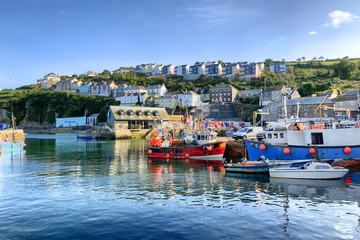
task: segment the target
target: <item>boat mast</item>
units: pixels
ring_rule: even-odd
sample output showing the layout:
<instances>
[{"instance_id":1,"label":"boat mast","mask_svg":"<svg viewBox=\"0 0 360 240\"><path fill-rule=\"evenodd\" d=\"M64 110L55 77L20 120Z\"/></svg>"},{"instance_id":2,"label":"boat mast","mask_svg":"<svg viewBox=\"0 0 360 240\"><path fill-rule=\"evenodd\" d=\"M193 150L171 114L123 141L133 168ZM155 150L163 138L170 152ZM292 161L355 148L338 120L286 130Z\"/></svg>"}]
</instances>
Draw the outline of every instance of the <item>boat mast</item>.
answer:
<instances>
[{"instance_id":1,"label":"boat mast","mask_svg":"<svg viewBox=\"0 0 360 240\"><path fill-rule=\"evenodd\" d=\"M285 122L285 126L287 126L287 89L284 87L286 86L284 86L281 91L283 97L284 107Z\"/></svg>"}]
</instances>

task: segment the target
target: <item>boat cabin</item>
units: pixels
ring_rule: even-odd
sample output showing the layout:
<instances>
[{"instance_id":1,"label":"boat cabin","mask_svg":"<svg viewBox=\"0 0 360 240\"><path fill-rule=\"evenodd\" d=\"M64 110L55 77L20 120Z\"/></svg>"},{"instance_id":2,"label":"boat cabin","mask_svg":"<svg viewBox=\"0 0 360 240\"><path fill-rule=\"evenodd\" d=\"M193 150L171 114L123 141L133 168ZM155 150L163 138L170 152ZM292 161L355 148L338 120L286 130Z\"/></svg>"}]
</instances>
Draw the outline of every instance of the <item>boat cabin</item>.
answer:
<instances>
[{"instance_id":1,"label":"boat cabin","mask_svg":"<svg viewBox=\"0 0 360 240\"><path fill-rule=\"evenodd\" d=\"M216 142L217 133L215 132L211 132L209 133L196 133L195 135L196 139L195 140L196 144L201 145L209 143Z\"/></svg>"}]
</instances>

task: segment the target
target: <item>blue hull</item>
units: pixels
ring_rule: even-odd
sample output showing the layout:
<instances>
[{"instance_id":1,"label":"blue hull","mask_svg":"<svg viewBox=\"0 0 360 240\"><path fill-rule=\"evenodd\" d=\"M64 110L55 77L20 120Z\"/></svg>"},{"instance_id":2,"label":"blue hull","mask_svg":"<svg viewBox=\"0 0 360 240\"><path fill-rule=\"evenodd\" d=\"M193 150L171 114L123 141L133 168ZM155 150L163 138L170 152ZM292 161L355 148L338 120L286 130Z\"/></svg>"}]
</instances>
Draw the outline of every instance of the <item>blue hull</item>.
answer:
<instances>
[{"instance_id":1,"label":"blue hull","mask_svg":"<svg viewBox=\"0 0 360 240\"><path fill-rule=\"evenodd\" d=\"M247 164L231 165L232 166L224 165L224 167L226 172L247 173L267 173L269 170L269 165L265 163L256 164L246 163Z\"/></svg>"},{"instance_id":2,"label":"blue hull","mask_svg":"<svg viewBox=\"0 0 360 240\"><path fill-rule=\"evenodd\" d=\"M310 154L309 150L315 146L291 146L283 145L267 144L262 142L246 140L245 142L248 153L250 160L258 160L262 156L270 160L294 160L315 159L315 154ZM360 145L355 146L349 146L351 149L351 153L349 154L344 153L344 148L348 146L331 147L317 146L318 156L319 160L331 160L342 159L340 160L349 159L360 159ZM265 150L260 150L259 145L264 144L266 146ZM289 148L290 152L289 154L285 154L284 151L285 148Z\"/></svg>"},{"instance_id":3,"label":"blue hull","mask_svg":"<svg viewBox=\"0 0 360 240\"><path fill-rule=\"evenodd\" d=\"M18 142L14 143L10 142L4 142L0 143L0 152L4 151L21 150L24 148L24 142Z\"/></svg>"}]
</instances>

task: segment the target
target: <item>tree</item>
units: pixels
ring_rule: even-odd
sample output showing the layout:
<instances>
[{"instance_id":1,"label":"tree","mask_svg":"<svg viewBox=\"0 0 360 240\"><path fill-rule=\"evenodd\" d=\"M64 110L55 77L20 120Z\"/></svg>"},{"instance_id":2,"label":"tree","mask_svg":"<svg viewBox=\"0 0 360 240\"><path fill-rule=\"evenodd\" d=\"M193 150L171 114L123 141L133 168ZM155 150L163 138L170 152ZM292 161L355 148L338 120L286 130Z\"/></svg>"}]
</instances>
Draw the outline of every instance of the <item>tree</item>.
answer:
<instances>
[{"instance_id":1,"label":"tree","mask_svg":"<svg viewBox=\"0 0 360 240\"><path fill-rule=\"evenodd\" d=\"M283 58L282 61L283 64L285 62L285 58Z\"/></svg>"},{"instance_id":2,"label":"tree","mask_svg":"<svg viewBox=\"0 0 360 240\"><path fill-rule=\"evenodd\" d=\"M272 62L273 64L273 60L269 58L270 59L265 59L265 66L268 67L269 67Z\"/></svg>"},{"instance_id":3,"label":"tree","mask_svg":"<svg viewBox=\"0 0 360 240\"><path fill-rule=\"evenodd\" d=\"M218 61L219 64L223 64L224 62L221 60Z\"/></svg>"},{"instance_id":4,"label":"tree","mask_svg":"<svg viewBox=\"0 0 360 240\"><path fill-rule=\"evenodd\" d=\"M311 60L314 61L318 60L317 59L317 57L315 57Z\"/></svg>"},{"instance_id":5,"label":"tree","mask_svg":"<svg viewBox=\"0 0 360 240\"><path fill-rule=\"evenodd\" d=\"M313 83L307 83L303 85L299 90L299 94L303 97L307 96L311 96L315 91L316 88L315 87Z\"/></svg>"},{"instance_id":6,"label":"tree","mask_svg":"<svg viewBox=\"0 0 360 240\"><path fill-rule=\"evenodd\" d=\"M106 76L110 76L111 74L109 70L105 70L99 75Z\"/></svg>"},{"instance_id":7,"label":"tree","mask_svg":"<svg viewBox=\"0 0 360 240\"><path fill-rule=\"evenodd\" d=\"M342 59L349 60L349 56L346 56Z\"/></svg>"},{"instance_id":8,"label":"tree","mask_svg":"<svg viewBox=\"0 0 360 240\"><path fill-rule=\"evenodd\" d=\"M299 58L298 57L297 62L300 62L301 60L301 58Z\"/></svg>"},{"instance_id":9,"label":"tree","mask_svg":"<svg viewBox=\"0 0 360 240\"><path fill-rule=\"evenodd\" d=\"M358 69L356 64L348 60L344 59L341 59L339 63L334 65L334 76L337 77L337 76L341 78L339 79L349 79L353 76L358 72Z\"/></svg>"},{"instance_id":10,"label":"tree","mask_svg":"<svg viewBox=\"0 0 360 240\"><path fill-rule=\"evenodd\" d=\"M324 59L323 55L322 57L321 55L318 59L321 61L325 60Z\"/></svg>"},{"instance_id":11,"label":"tree","mask_svg":"<svg viewBox=\"0 0 360 240\"><path fill-rule=\"evenodd\" d=\"M300 58L303 60L304 62L306 58L304 56Z\"/></svg>"}]
</instances>

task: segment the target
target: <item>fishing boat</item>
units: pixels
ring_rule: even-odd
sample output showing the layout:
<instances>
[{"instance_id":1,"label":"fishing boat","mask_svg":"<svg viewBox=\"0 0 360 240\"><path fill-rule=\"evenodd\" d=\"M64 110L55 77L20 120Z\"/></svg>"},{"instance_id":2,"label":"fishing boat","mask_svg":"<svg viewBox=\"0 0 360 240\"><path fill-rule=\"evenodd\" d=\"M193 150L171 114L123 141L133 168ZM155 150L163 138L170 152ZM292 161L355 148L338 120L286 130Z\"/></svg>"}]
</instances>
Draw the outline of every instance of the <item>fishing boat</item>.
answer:
<instances>
[{"instance_id":1,"label":"fishing boat","mask_svg":"<svg viewBox=\"0 0 360 240\"><path fill-rule=\"evenodd\" d=\"M343 168L339 167L332 167L330 164L322 162L309 162L304 165L297 168L270 168L269 171L270 177L276 178L280 178L303 179L335 179L342 178L347 172L348 174L348 169Z\"/></svg>"},{"instance_id":2,"label":"fishing boat","mask_svg":"<svg viewBox=\"0 0 360 240\"><path fill-rule=\"evenodd\" d=\"M25 144L24 142L25 136L23 130L17 129L9 128L4 124L0 124L2 125L0 131L0 152L16 150L20 150L24 148Z\"/></svg>"},{"instance_id":3,"label":"fishing boat","mask_svg":"<svg viewBox=\"0 0 360 240\"><path fill-rule=\"evenodd\" d=\"M330 123L325 126L322 123L310 125L289 123L282 128L276 128L271 131L263 132L263 141L245 139L245 143L250 160L255 160L263 156L267 159L272 160L290 160L315 159L323 161L329 161L345 159L360 159L360 143L358 137L360 134L360 128L342 128L339 122L333 122L330 126ZM299 127L299 129L295 129L294 127Z\"/></svg>"},{"instance_id":4,"label":"fishing boat","mask_svg":"<svg viewBox=\"0 0 360 240\"><path fill-rule=\"evenodd\" d=\"M225 141L217 141L217 132L210 132L208 133L197 133L188 135L182 140L166 140L162 141L160 136L154 136L150 143L148 150L148 157L165 158L184 158L204 160L222 161L225 150L227 140Z\"/></svg>"}]
</instances>

